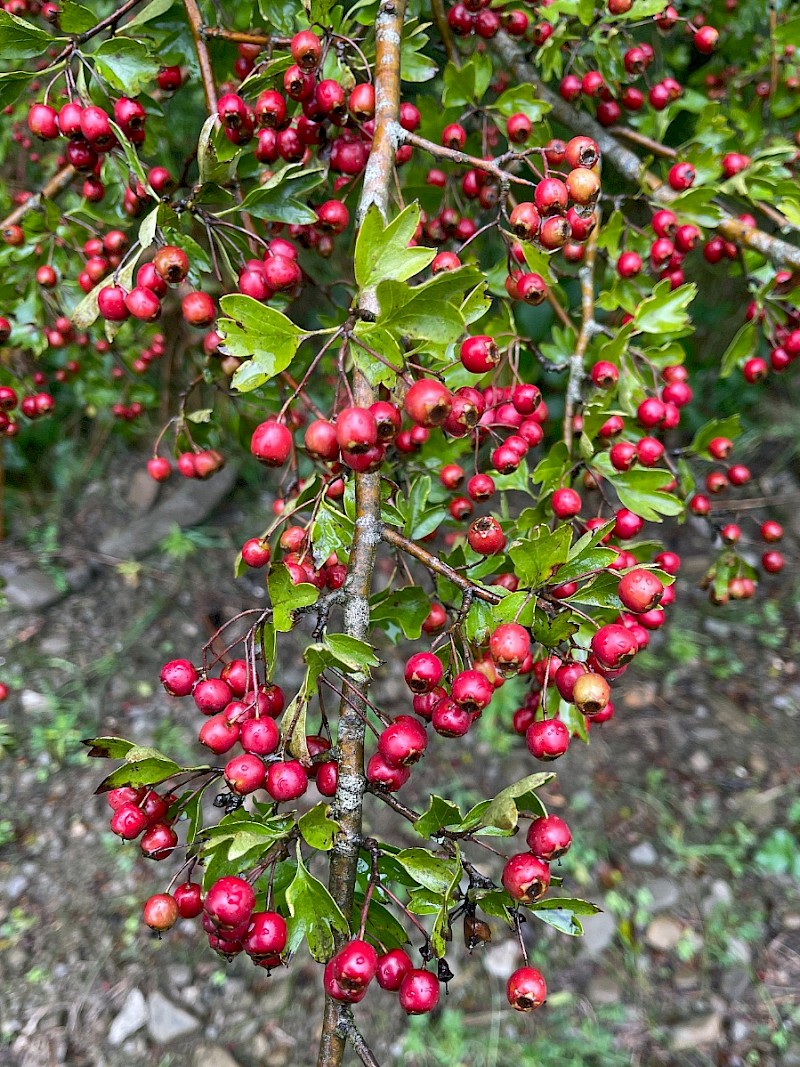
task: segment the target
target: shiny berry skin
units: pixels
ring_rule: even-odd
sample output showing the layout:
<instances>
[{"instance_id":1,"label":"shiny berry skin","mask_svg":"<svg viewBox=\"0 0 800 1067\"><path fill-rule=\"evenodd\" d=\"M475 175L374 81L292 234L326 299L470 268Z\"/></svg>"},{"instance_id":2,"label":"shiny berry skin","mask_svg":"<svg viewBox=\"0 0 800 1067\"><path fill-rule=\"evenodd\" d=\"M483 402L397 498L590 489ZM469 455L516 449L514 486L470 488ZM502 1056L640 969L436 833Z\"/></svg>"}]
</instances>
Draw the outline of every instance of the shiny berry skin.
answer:
<instances>
[{"instance_id":1,"label":"shiny berry skin","mask_svg":"<svg viewBox=\"0 0 800 1067\"><path fill-rule=\"evenodd\" d=\"M408 391L404 399L404 409L406 413L417 425L425 427L433 427L441 425L447 417L451 410L453 398L449 390L441 383L433 379L422 379L415 382Z\"/></svg>"},{"instance_id":2,"label":"shiny berry skin","mask_svg":"<svg viewBox=\"0 0 800 1067\"><path fill-rule=\"evenodd\" d=\"M550 882L550 870L545 862L529 852L517 854L509 858L504 867L502 874L502 885L513 899L524 904L531 904L545 894Z\"/></svg>"},{"instance_id":3,"label":"shiny berry skin","mask_svg":"<svg viewBox=\"0 0 800 1067\"><path fill-rule=\"evenodd\" d=\"M591 640L591 651L602 666L613 670L622 666L632 659L638 649L635 640L625 627L613 623L602 626L593 636Z\"/></svg>"},{"instance_id":4,"label":"shiny berry skin","mask_svg":"<svg viewBox=\"0 0 800 1067\"><path fill-rule=\"evenodd\" d=\"M375 753L368 762L366 769L366 777L368 781L384 787L388 791L393 792L401 788L407 781L411 772L405 767L395 767L389 764L380 753Z\"/></svg>"},{"instance_id":5,"label":"shiny berry skin","mask_svg":"<svg viewBox=\"0 0 800 1067\"><path fill-rule=\"evenodd\" d=\"M148 818L144 811L136 804L132 802L126 802L116 809L111 819L110 825L113 833L125 840L133 840L146 830L149 824Z\"/></svg>"},{"instance_id":6,"label":"shiny berry skin","mask_svg":"<svg viewBox=\"0 0 800 1067\"><path fill-rule=\"evenodd\" d=\"M572 518L578 515L581 509L582 503L579 494L574 490L568 487L564 487L554 491L551 501L551 506L556 517L563 520Z\"/></svg>"},{"instance_id":7,"label":"shiny berry skin","mask_svg":"<svg viewBox=\"0 0 800 1067\"><path fill-rule=\"evenodd\" d=\"M255 904L255 894L250 883L236 876L225 876L216 881L208 890L204 903L204 912L217 927L224 929L232 929L250 920Z\"/></svg>"},{"instance_id":8,"label":"shiny berry skin","mask_svg":"<svg viewBox=\"0 0 800 1067\"><path fill-rule=\"evenodd\" d=\"M198 671L190 661L183 659L170 661L163 666L160 675L160 679L165 689L170 696L181 697L189 695L198 679Z\"/></svg>"},{"instance_id":9,"label":"shiny berry skin","mask_svg":"<svg viewBox=\"0 0 800 1067\"><path fill-rule=\"evenodd\" d=\"M183 76L180 67L176 66L169 66L160 68L157 75L157 83L159 88L167 92L173 92L181 86L183 80Z\"/></svg>"},{"instance_id":10,"label":"shiny berry skin","mask_svg":"<svg viewBox=\"0 0 800 1067\"><path fill-rule=\"evenodd\" d=\"M608 683L605 678L593 672L582 673L574 682L571 700L583 715L591 716L600 712L610 699L611 693Z\"/></svg>"},{"instance_id":11,"label":"shiny berry skin","mask_svg":"<svg viewBox=\"0 0 800 1067\"><path fill-rule=\"evenodd\" d=\"M437 977L429 971L421 969L412 969L403 978L399 987L399 1002L404 1011L410 1015L418 1015L430 1013L438 1004L440 993L440 986Z\"/></svg>"},{"instance_id":12,"label":"shiny berry skin","mask_svg":"<svg viewBox=\"0 0 800 1067\"><path fill-rule=\"evenodd\" d=\"M165 893L152 896L146 901L143 910L143 917L147 926L156 931L163 932L175 925L179 916L179 910L174 896Z\"/></svg>"},{"instance_id":13,"label":"shiny berry skin","mask_svg":"<svg viewBox=\"0 0 800 1067\"><path fill-rule=\"evenodd\" d=\"M570 742L570 736L569 731L563 722L557 719L547 719L534 722L529 726L526 732L526 744L529 751L535 758L544 761L554 760L562 756L568 749Z\"/></svg>"},{"instance_id":14,"label":"shiny berry skin","mask_svg":"<svg viewBox=\"0 0 800 1067\"><path fill-rule=\"evenodd\" d=\"M241 723L240 738L241 745L245 752L250 752L256 755L271 755L281 743L281 733L275 725L275 720L267 716L257 719L246 719Z\"/></svg>"},{"instance_id":15,"label":"shiny berry skin","mask_svg":"<svg viewBox=\"0 0 800 1067\"><path fill-rule=\"evenodd\" d=\"M225 765L224 776L233 792L239 795L245 795L255 791L263 786L266 775L264 764L256 755L247 753L243 755L234 757ZM270 718L263 722L275 724Z\"/></svg>"},{"instance_id":16,"label":"shiny berry skin","mask_svg":"<svg viewBox=\"0 0 800 1067\"><path fill-rule=\"evenodd\" d=\"M319 64L322 54L322 43L319 37L310 29L297 33L292 39L290 47L292 57L301 70L306 72L314 70Z\"/></svg>"},{"instance_id":17,"label":"shiny berry skin","mask_svg":"<svg viewBox=\"0 0 800 1067\"><path fill-rule=\"evenodd\" d=\"M719 39L719 32L712 26L704 25L694 34L693 41L695 48L701 53L707 55L714 51Z\"/></svg>"},{"instance_id":18,"label":"shiny berry skin","mask_svg":"<svg viewBox=\"0 0 800 1067\"><path fill-rule=\"evenodd\" d=\"M42 140L52 140L57 138L60 133L58 115L54 109L44 104L35 104L29 109L27 121L30 132Z\"/></svg>"},{"instance_id":19,"label":"shiny berry skin","mask_svg":"<svg viewBox=\"0 0 800 1067\"><path fill-rule=\"evenodd\" d=\"M683 162L672 165L668 174L668 183L672 189L679 192L687 189L693 184L696 174L695 169L689 162Z\"/></svg>"},{"instance_id":20,"label":"shiny berry skin","mask_svg":"<svg viewBox=\"0 0 800 1067\"><path fill-rule=\"evenodd\" d=\"M443 675L443 669L441 661L433 653L421 652L411 656L405 665L404 676L407 686L413 693L418 694L431 692L441 682Z\"/></svg>"},{"instance_id":21,"label":"shiny berry skin","mask_svg":"<svg viewBox=\"0 0 800 1067\"><path fill-rule=\"evenodd\" d=\"M493 516L485 516L472 521L467 533L467 540L471 549L481 555L493 555L502 551L506 544L506 537L499 522Z\"/></svg>"},{"instance_id":22,"label":"shiny berry skin","mask_svg":"<svg viewBox=\"0 0 800 1067\"><path fill-rule=\"evenodd\" d=\"M452 682L451 693L452 700L461 707L473 714L481 711L487 707L491 701L494 693L494 688L492 684L483 673L476 670L465 670L456 675Z\"/></svg>"},{"instance_id":23,"label":"shiny berry skin","mask_svg":"<svg viewBox=\"0 0 800 1067\"><path fill-rule=\"evenodd\" d=\"M336 420L336 438L339 448L343 451L355 453L366 452L378 443L378 427L374 416L369 409L358 407L348 407L341 411Z\"/></svg>"},{"instance_id":24,"label":"shiny berry skin","mask_svg":"<svg viewBox=\"0 0 800 1067\"><path fill-rule=\"evenodd\" d=\"M499 361L500 356L497 345L491 337L483 335L477 335L465 339L460 346L460 359L464 367L472 373L483 374L494 368Z\"/></svg>"},{"instance_id":25,"label":"shiny berry skin","mask_svg":"<svg viewBox=\"0 0 800 1067\"><path fill-rule=\"evenodd\" d=\"M271 550L269 544L259 538L249 538L242 546L241 551L242 560L246 566L256 569L266 566L270 562L271 556Z\"/></svg>"},{"instance_id":26,"label":"shiny berry skin","mask_svg":"<svg viewBox=\"0 0 800 1067\"><path fill-rule=\"evenodd\" d=\"M296 760L289 760L270 764L267 773L266 788L271 797L279 803L296 799L305 793L308 785L308 777L305 770L300 762Z\"/></svg>"},{"instance_id":27,"label":"shiny berry skin","mask_svg":"<svg viewBox=\"0 0 800 1067\"><path fill-rule=\"evenodd\" d=\"M176 887L173 893L177 906L179 915L183 918L196 918L203 910L203 903L202 888L198 883L186 882Z\"/></svg>"},{"instance_id":28,"label":"shiny berry skin","mask_svg":"<svg viewBox=\"0 0 800 1067\"><path fill-rule=\"evenodd\" d=\"M213 298L207 293L200 291L196 291L187 294L182 300L181 307L183 318L189 325L202 330L212 324L216 317L216 309Z\"/></svg>"},{"instance_id":29,"label":"shiny berry skin","mask_svg":"<svg viewBox=\"0 0 800 1067\"><path fill-rule=\"evenodd\" d=\"M377 969L378 956L373 946L364 940L354 939L340 949L333 958L333 974L338 983L345 989L358 989L367 986L375 976Z\"/></svg>"},{"instance_id":30,"label":"shiny berry skin","mask_svg":"<svg viewBox=\"0 0 800 1067\"><path fill-rule=\"evenodd\" d=\"M503 623L491 633L489 641L489 652L492 660L501 671L515 671L520 668L531 649L531 639L529 631L517 623Z\"/></svg>"},{"instance_id":31,"label":"shiny berry skin","mask_svg":"<svg viewBox=\"0 0 800 1067\"><path fill-rule=\"evenodd\" d=\"M660 602L664 593L664 585L652 572L638 567L624 575L620 581L618 588L618 594L624 606L630 611L637 613L645 612L657 606Z\"/></svg>"},{"instance_id":32,"label":"shiny berry skin","mask_svg":"<svg viewBox=\"0 0 800 1067\"><path fill-rule=\"evenodd\" d=\"M617 262L617 271L621 278L629 278L638 274L642 268L642 260L640 255L632 251L622 253Z\"/></svg>"},{"instance_id":33,"label":"shiny berry skin","mask_svg":"<svg viewBox=\"0 0 800 1067\"><path fill-rule=\"evenodd\" d=\"M388 991L397 992L405 976L413 970L413 963L408 954L403 949L394 949L378 957L375 977L380 988Z\"/></svg>"},{"instance_id":34,"label":"shiny berry skin","mask_svg":"<svg viewBox=\"0 0 800 1067\"><path fill-rule=\"evenodd\" d=\"M288 459L292 449L292 435L289 429L283 424L271 418L258 426L253 433L250 446L252 454L267 466L276 467L282 466Z\"/></svg>"},{"instance_id":35,"label":"shiny berry skin","mask_svg":"<svg viewBox=\"0 0 800 1067\"><path fill-rule=\"evenodd\" d=\"M428 744L427 732L417 719L407 715L399 715L389 726L385 728L378 739L378 751L389 764L395 766L408 766L418 761L422 756Z\"/></svg>"},{"instance_id":36,"label":"shiny berry skin","mask_svg":"<svg viewBox=\"0 0 800 1067\"><path fill-rule=\"evenodd\" d=\"M169 826L163 823L154 823L144 832L140 843L143 854L150 859L163 860L171 855L178 843L177 833Z\"/></svg>"},{"instance_id":37,"label":"shiny berry skin","mask_svg":"<svg viewBox=\"0 0 800 1067\"><path fill-rule=\"evenodd\" d=\"M769 550L762 555L761 560L762 567L767 573L776 574L783 570L785 563L785 559L782 553L776 550Z\"/></svg>"},{"instance_id":38,"label":"shiny berry skin","mask_svg":"<svg viewBox=\"0 0 800 1067\"><path fill-rule=\"evenodd\" d=\"M245 952L254 959L275 955L280 955L286 947L288 931L286 922L279 913L272 911L252 912L246 933L242 939L242 945Z\"/></svg>"},{"instance_id":39,"label":"shiny berry skin","mask_svg":"<svg viewBox=\"0 0 800 1067\"><path fill-rule=\"evenodd\" d=\"M760 525L760 535L763 540L768 543L774 543L780 541L784 535L783 527L776 520L767 520Z\"/></svg>"},{"instance_id":40,"label":"shiny berry skin","mask_svg":"<svg viewBox=\"0 0 800 1067\"><path fill-rule=\"evenodd\" d=\"M557 815L539 816L532 821L528 829L526 840L528 847L533 854L544 861L549 863L563 856L570 848L572 841L571 833L566 823Z\"/></svg>"},{"instance_id":41,"label":"shiny berry skin","mask_svg":"<svg viewBox=\"0 0 800 1067\"><path fill-rule=\"evenodd\" d=\"M547 993L545 981L541 974L534 968L525 966L512 973L507 982L506 993L509 1004L516 1010L522 1012L531 1012L540 1007L545 1001Z\"/></svg>"}]
</instances>

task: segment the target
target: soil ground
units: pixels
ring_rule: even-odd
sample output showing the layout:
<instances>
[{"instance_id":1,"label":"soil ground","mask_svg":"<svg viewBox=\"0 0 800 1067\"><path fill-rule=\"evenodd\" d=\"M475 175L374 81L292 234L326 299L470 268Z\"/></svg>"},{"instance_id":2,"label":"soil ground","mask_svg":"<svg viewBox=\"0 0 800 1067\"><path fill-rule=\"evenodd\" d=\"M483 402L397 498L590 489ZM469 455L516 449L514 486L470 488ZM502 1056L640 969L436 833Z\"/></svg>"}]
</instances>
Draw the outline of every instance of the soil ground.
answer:
<instances>
[{"instance_id":1,"label":"soil ground","mask_svg":"<svg viewBox=\"0 0 800 1067\"><path fill-rule=\"evenodd\" d=\"M597 901L604 913L587 921L585 938L568 938L544 926L535 932L534 957L548 977L550 1002L536 1017L517 1018L503 1006L503 977L518 963L514 943L501 931L472 957L455 947L451 963L457 975L437 1019L408 1025L391 996L375 991L359 1016L382 1066L433 1067L685 1065L800 1065L800 631L795 575L768 585L752 605L716 610L691 590L698 573L691 531L686 531L687 589L645 660L616 687L616 718L558 764L547 802L570 819L576 843L562 866L566 892ZM201 528L172 532L159 549L138 563L103 560L90 584L43 611L8 608L0 613L0 669L15 691L0 710L0 1066L5 1067L312 1067L319 1005L320 968L301 959L270 978L241 958L228 965L210 953L192 923L183 923L160 942L140 925L140 901L170 878L109 834L105 802L91 794L103 767L86 763L78 740L94 734L119 734L188 758L198 725L190 706L167 698L158 684L159 667L169 656L192 656L223 619L264 599L258 577L231 578L232 554L268 502L252 489L229 497ZM106 534L157 505L133 473L135 458L93 484L77 507L39 524L33 537L5 542L0 556L36 560L58 578L65 559L84 562ZM493 792L536 768L497 716L488 716L470 745L436 745L417 780L462 803ZM392 660L381 688L384 706L399 713L408 701ZM280 681L290 684L298 669L289 663ZM59 561L46 552L57 545L67 553Z\"/></svg>"}]
</instances>

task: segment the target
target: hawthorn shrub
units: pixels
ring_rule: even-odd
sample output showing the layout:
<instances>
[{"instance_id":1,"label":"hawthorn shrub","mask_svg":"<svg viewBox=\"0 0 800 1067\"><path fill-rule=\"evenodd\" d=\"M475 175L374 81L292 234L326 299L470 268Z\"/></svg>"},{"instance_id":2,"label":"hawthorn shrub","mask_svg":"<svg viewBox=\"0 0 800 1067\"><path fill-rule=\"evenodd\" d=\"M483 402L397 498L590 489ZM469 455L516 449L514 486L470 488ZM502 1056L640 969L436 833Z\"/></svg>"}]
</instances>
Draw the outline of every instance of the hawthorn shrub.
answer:
<instances>
[{"instance_id":1,"label":"hawthorn shrub","mask_svg":"<svg viewBox=\"0 0 800 1067\"><path fill-rule=\"evenodd\" d=\"M248 446L276 493L273 515L245 541L235 567L263 572L270 603L224 624L209 642L164 665L160 678L169 696L194 702L208 762L184 768L167 755L112 736L89 740L90 754L123 762L102 781L114 832L172 871L144 905L144 921L157 932L194 917L213 950L228 958L244 953L268 972L307 950L319 964L325 1005L319 1067L340 1065L348 1040L365 1064L376 1064L351 1010L377 984L411 1014L431 1012L458 962L456 919L471 952L504 923L517 933L520 963L506 983L509 1006L528 1013L546 1001L543 961L528 956L533 919L575 935L595 905L564 895L555 862L572 844L568 822L548 812L538 792L554 775L542 769L613 718L612 686L669 616L682 564L664 534L689 513L707 520L709 565L704 583L714 603L748 598L784 565L781 525L747 501L751 472L737 453L738 413L700 424L692 413L694 368L739 377L743 403L757 382L788 373L800 353L800 246L798 17L789 3L684 1L678 9L659 0L363 1L357 4L130 0L118 5L7 0L0 11L0 84L6 181L0 295L0 429L6 466L25 477L44 421L66 435L80 418L138 424L152 445L151 478L208 478ZM426 782L426 750L467 744L474 724L509 678L523 680L526 695L507 724L530 754L531 774L465 812ZM735 311L730 345L693 346L698 290L713 272L746 297ZM402 644L408 705L388 713L369 694L387 644ZM371 806L385 805L420 842L407 848L368 833ZM303 635L305 677L296 693L280 685L289 631ZM430 800L421 812L400 798L410 777ZM376 560L388 562L388 582L374 583Z\"/></svg>"}]
</instances>

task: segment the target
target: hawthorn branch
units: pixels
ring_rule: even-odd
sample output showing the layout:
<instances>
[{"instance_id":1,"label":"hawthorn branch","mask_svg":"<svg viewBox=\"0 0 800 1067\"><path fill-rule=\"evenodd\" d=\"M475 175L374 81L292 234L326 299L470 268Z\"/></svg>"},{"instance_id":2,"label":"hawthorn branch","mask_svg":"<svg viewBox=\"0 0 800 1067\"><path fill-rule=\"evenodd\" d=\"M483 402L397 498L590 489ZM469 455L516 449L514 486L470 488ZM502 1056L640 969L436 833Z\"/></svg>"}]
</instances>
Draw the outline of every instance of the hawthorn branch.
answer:
<instances>
[{"instance_id":1,"label":"hawthorn branch","mask_svg":"<svg viewBox=\"0 0 800 1067\"><path fill-rule=\"evenodd\" d=\"M438 557L429 552L417 543L407 538L394 528L385 524L381 528L380 537L384 542L397 548L421 562L427 569L441 575L465 592L469 592L474 598L492 604L497 604L502 600L501 596L465 577Z\"/></svg>"},{"instance_id":2,"label":"hawthorn branch","mask_svg":"<svg viewBox=\"0 0 800 1067\"><path fill-rule=\"evenodd\" d=\"M203 26L201 32L203 39L220 39L235 43L240 43L258 45L262 47L274 46L279 48L288 46L292 39L288 37L282 37L248 31L238 31L216 26Z\"/></svg>"},{"instance_id":3,"label":"hawthorn branch","mask_svg":"<svg viewBox=\"0 0 800 1067\"><path fill-rule=\"evenodd\" d=\"M535 188L537 183L507 171L496 161L470 155L464 152L446 147L438 144L404 129L397 124L394 133L399 143L419 148L437 158L444 159L459 165L465 166L491 174L503 185L512 183ZM516 158L516 153L510 153L500 159Z\"/></svg>"},{"instance_id":4,"label":"hawthorn branch","mask_svg":"<svg viewBox=\"0 0 800 1067\"><path fill-rule=\"evenodd\" d=\"M362 814L366 781L364 773L364 740L369 674L353 674L351 696L340 703L338 728L339 778L331 813L341 826L330 855L329 891L345 916L352 917L359 850L362 842ZM375 73L375 130L356 216L359 227L372 204L388 222L390 188L394 172L397 140L392 131L397 124L400 102L401 39L407 0L382 0L375 22L376 46ZM344 632L362 641L368 639L370 624L369 598L381 528L380 473L355 474L356 522L347 576L344 586ZM348 1022L345 1007L330 998L326 998L317 1067L341 1067L348 1037L365 1065L378 1067L361 1036L356 1036ZM355 404L368 408L375 400L375 391L365 377L356 369L353 375L353 399ZM375 288L360 292L359 309L374 316L380 311Z\"/></svg>"},{"instance_id":5,"label":"hawthorn branch","mask_svg":"<svg viewBox=\"0 0 800 1067\"><path fill-rule=\"evenodd\" d=\"M212 64L205 37L205 28L201 12L196 0L183 0L195 47L208 110L211 115L217 112L217 96Z\"/></svg>"},{"instance_id":6,"label":"hawthorn branch","mask_svg":"<svg viewBox=\"0 0 800 1067\"><path fill-rule=\"evenodd\" d=\"M67 189L74 179L77 173L74 167L70 165L66 165L53 176L42 188L38 193L30 197L12 211L0 224L0 232L16 224L30 211L39 207L44 200L50 200L54 199Z\"/></svg>"},{"instance_id":7,"label":"hawthorn branch","mask_svg":"<svg viewBox=\"0 0 800 1067\"><path fill-rule=\"evenodd\" d=\"M578 111L540 82L534 69L523 56L514 41L502 30L494 39L492 47L518 81L532 83L537 95L551 106L550 116L566 128L591 137L595 140L605 160L630 182L649 190L654 200L667 206L677 196L658 176L645 168L641 159L633 152L621 144L616 136L589 115ZM724 237L758 253L776 265L800 269L800 248L783 239L746 225L729 212L723 212L723 217L716 229Z\"/></svg>"},{"instance_id":8,"label":"hawthorn branch","mask_svg":"<svg viewBox=\"0 0 800 1067\"><path fill-rule=\"evenodd\" d=\"M594 270L597 250L599 218L585 246L584 260L578 272L581 290L581 324L569 363L569 374L565 398L565 407L563 421L563 439L571 453L574 433L573 421L576 407L580 401L582 384L584 377L584 361L589 342L596 331L596 324L594 318Z\"/></svg>"}]
</instances>

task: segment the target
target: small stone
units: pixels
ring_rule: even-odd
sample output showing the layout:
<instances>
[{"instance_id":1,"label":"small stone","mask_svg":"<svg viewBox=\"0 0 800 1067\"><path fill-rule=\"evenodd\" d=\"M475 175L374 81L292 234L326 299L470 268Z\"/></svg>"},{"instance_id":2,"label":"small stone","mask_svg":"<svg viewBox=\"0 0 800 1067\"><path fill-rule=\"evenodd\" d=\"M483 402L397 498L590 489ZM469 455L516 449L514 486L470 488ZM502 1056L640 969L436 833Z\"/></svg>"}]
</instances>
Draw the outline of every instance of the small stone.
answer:
<instances>
[{"instance_id":1,"label":"small stone","mask_svg":"<svg viewBox=\"0 0 800 1067\"><path fill-rule=\"evenodd\" d=\"M715 1012L710 1014L696 1018L674 1029L672 1034L671 1047L673 1051L682 1051L691 1050L700 1045L718 1042L722 1035L722 1017L720 1013Z\"/></svg>"},{"instance_id":2,"label":"small stone","mask_svg":"<svg viewBox=\"0 0 800 1067\"><path fill-rule=\"evenodd\" d=\"M27 887L29 883L29 879L23 874L16 874L9 877L5 883L0 886L0 893L9 900L13 901L19 897Z\"/></svg>"},{"instance_id":3,"label":"small stone","mask_svg":"<svg viewBox=\"0 0 800 1067\"><path fill-rule=\"evenodd\" d=\"M24 689L20 694L20 701L23 711L27 713L36 713L44 711L48 708L48 700L45 695L36 691L28 689Z\"/></svg>"},{"instance_id":4,"label":"small stone","mask_svg":"<svg viewBox=\"0 0 800 1067\"><path fill-rule=\"evenodd\" d=\"M199 1028L199 1023L197 1019L156 991L150 994L148 998L148 1030L152 1040L158 1044L164 1044L186 1035Z\"/></svg>"},{"instance_id":5,"label":"small stone","mask_svg":"<svg viewBox=\"0 0 800 1067\"><path fill-rule=\"evenodd\" d=\"M689 760L689 764L692 770L698 774L704 774L708 772L711 766L711 760L707 753L700 750L693 753Z\"/></svg>"},{"instance_id":6,"label":"small stone","mask_svg":"<svg viewBox=\"0 0 800 1067\"><path fill-rule=\"evenodd\" d=\"M751 964L752 960L752 951L750 945L742 939L737 937L732 937L728 939L726 947L726 954L735 963L747 966Z\"/></svg>"},{"instance_id":7,"label":"small stone","mask_svg":"<svg viewBox=\"0 0 800 1067\"><path fill-rule=\"evenodd\" d=\"M519 948L515 940L508 939L487 945L483 949L481 956L484 968L493 978L508 978L518 965Z\"/></svg>"},{"instance_id":8,"label":"small stone","mask_svg":"<svg viewBox=\"0 0 800 1067\"><path fill-rule=\"evenodd\" d=\"M605 975L597 975L589 984L587 991L587 997L591 1004L596 1006L620 1003L623 998L621 988L611 979Z\"/></svg>"},{"instance_id":9,"label":"small stone","mask_svg":"<svg viewBox=\"0 0 800 1067\"><path fill-rule=\"evenodd\" d=\"M742 1042L749 1035L751 1028L749 1024L744 1020L740 1019L735 1019L731 1025L730 1032L731 1040L736 1043Z\"/></svg>"},{"instance_id":10,"label":"small stone","mask_svg":"<svg viewBox=\"0 0 800 1067\"><path fill-rule=\"evenodd\" d=\"M722 906L727 906L733 901L733 893L729 884L722 879L716 879L711 885L708 895L701 905L701 910L705 918L713 912L715 908Z\"/></svg>"},{"instance_id":11,"label":"small stone","mask_svg":"<svg viewBox=\"0 0 800 1067\"><path fill-rule=\"evenodd\" d=\"M645 940L649 947L660 952L672 952L680 940L684 931L684 926L680 921L668 915L657 916L649 925L645 933Z\"/></svg>"},{"instance_id":12,"label":"small stone","mask_svg":"<svg viewBox=\"0 0 800 1067\"><path fill-rule=\"evenodd\" d=\"M597 958L610 946L617 934L617 923L613 915L604 911L587 918L584 924L584 935L581 941L582 955L592 958Z\"/></svg>"},{"instance_id":13,"label":"small stone","mask_svg":"<svg viewBox=\"0 0 800 1067\"><path fill-rule=\"evenodd\" d=\"M653 911L667 910L677 904L680 899L681 893L679 886L671 879L661 877L650 879L644 883L651 897L651 907Z\"/></svg>"},{"instance_id":14,"label":"small stone","mask_svg":"<svg viewBox=\"0 0 800 1067\"><path fill-rule=\"evenodd\" d=\"M629 855L630 862L634 865L643 867L655 865L658 859L658 855L652 843L648 841L643 841L634 847L631 851Z\"/></svg>"},{"instance_id":15,"label":"small stone","mask_svg":"<svg viewBox=\"0 0 800 1067\"><path fill-rule=\"evenodd\" d=\"M140 514L144 514L151 509L159 495L161 488L160 484L151 477L145 469L139 469L132 475L127 495L127 500L133 510Z\"/></svg>"},{"instance_id":16,"label":"small stone","mask_svg":"<svg viewBox=\"0 0 800 1067\"><path fill-rule=\"evenodd\" d=\"M230 1053L221 1046L216 1045L212 1046L200 1046L195 1051L193 1059L193 1067L239 1067L238 1063L230 1054Z\"/></svg>"},{"instance_id":17,"label":"small stone","mask_svg":"<svg viewBox=\"0 0 800 1067\"><path fill-rule=\"evenodd\" d=\"M109 1030L108 1041L113 1048L121 1045L147 1022L148 1016L147 1006L144 995L138 988L133 988L129 993L121 1009L112 1022Z\"/></svg>"}]
</instances>

